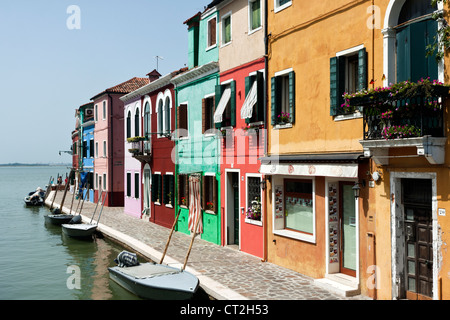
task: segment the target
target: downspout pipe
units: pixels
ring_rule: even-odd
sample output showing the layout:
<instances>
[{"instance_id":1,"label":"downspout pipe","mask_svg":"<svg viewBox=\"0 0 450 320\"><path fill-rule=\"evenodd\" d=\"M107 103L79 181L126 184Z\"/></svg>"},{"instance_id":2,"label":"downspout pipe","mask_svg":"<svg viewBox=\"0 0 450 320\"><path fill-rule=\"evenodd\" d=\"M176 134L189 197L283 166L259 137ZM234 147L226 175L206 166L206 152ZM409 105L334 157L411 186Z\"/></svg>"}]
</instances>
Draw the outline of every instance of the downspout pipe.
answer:
<instances>
[{"instance_id":1,"label":"downspout pipe","mask_svg":"<svg viewBox=\"0 0 450 320\"><path fill-rule=\"evenodd\" d=\"M264 156L267 157L267 140L268 126L267 122L268 106L268 85L269 81L268 68L268 0L264 0L264 34L265 52L264 56L265 70L265 75L264 98L264 122L265 134L266 136L264 140ZM263 223L265 227L263 229L263 257L262 261L267 261L267 223L268 219L267 214L268 210L266 202L267 196L267 188L262 192L266 193L266 196L263 197L264 201L264 205L263 208L265 208ZM262 178L265 179L265 177Z\"/></svg>"},{"instance_id":2,"label":"downspout pipe","mask_svg":"<svg viewBox=\"0 0 450 320\"><path fill-rule=\"evenodd\" d=\"M113 116L112 99L111 95L108 93L107 97L108 95L109 123L108 137L109 143L109 148L108 152L110 160L108 164L108 177L109 177L107 186L109 186L109 193L110 197L109 202L109 206L114 206L113 195L114 190L113 186L114 176L113 178L114 172L113 168L114 166L114 158L113 145L114 147L113 140L113 129L112 120ZM108 195L108 191L106 194Z\"/></svg>"}]
</instances>

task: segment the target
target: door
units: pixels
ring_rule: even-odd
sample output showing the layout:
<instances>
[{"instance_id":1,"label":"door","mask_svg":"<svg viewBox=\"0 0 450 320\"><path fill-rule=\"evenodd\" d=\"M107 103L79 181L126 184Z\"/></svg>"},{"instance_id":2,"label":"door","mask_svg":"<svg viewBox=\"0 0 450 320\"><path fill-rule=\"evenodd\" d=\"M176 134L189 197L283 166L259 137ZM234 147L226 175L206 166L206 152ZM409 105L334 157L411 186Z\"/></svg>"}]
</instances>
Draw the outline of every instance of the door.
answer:
<instances>
[{"instance_id":1,"label":"door","mask_svg":"<svg viewBox=\"0 0 450 320\"><path fill-rule=\"evenodd\" d=\"M340 272L354 277L356 276L357 258L357 249L356 242L357 238L356 229L356 221L355 198L353 189L354 183L350 182L340 182L340 215L339 219L340 223L339 244L340 242Z\"/></svg>"},{"instance_id":2,"label":"door","mask_svg":"<svg viewBox=\"0 0 450 320\"><path fill-rule=\"evenodd\" d=\"M143 204L143 215L146 215L151 216L151 211L150 207L151 201L151 172L150 168L148 164L146 164L144 168L144 183Z\"/></svg>"},{"instance_id":3,"label":"door","mask_svg":"<svg viewBox=\"0 0 450 320\"><path fill-rule=\"evenodd\" d=\"M405 235L406 252L405 253L405 278L406 298L413 300L431 299L433 294L432 290L433 280L432 219L431 196L431 180L421 179L402 179L403 194Z\"/></svg>"},{"instance_id":4,"label":"door","mask_svg":"<svg viewBox=\"0 0 450 320\"><path fill-rule=\"evenodd\" d=\"M226 187L226 213L227 235L227 244L230 245L234 244L237 245L239 244L240 227L239 224L240 219L239 214L239 173L235 172L227 172Z\"/></svg>"},{"instance_id":5,"label":"door","mask_svg":"<svg viewBox=\"0 0 450 320\"><path fill-rule=\"evenodd\" d=\"M239 243L239 191L239 178L238 174L233 174L233 183L232 187L233 191L233 206L234 226L234 244L238 245Z\"/></svg>"}]
</instances>

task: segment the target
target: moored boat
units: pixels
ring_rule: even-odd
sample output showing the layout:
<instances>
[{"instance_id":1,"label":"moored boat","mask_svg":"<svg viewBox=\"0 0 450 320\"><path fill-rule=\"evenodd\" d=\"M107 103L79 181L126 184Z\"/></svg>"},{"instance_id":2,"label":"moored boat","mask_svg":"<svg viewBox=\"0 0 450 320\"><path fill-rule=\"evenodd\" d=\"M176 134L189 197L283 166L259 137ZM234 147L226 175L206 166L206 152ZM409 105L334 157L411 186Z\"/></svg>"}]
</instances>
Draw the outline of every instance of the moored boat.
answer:
<instances>
[{"instance_id":1,"label":"moored boat","mask_svg":"<svg viewBox=\"0 0 450 320\"><path fill-rule=\"evenodd\" d=\"M44 216L45 220L46 223L50 223L55 225L59 225L66 224L70 222L74 216L75 215L61 214L50 214Z\"/></svg>"},{"instance_id":2,"label":"moored boat","mask_svg":"<svg viewBox=\"0 0 450 320\"><path fill-rule=\"evenodd\" d=\"M44 202L45 191L39 187L34 191L30 192L24 199L25 204L28 206L41 206L45 203Z\"/></svg>"},{"instance_id":3,"label":"moored boat","mask_svg":"<svg viewBox=\"0 0 450 320\"><path fill-rule=\"evenodd\" d=\"M117 266L108 268L111 279L127 290L140 297L145 299L158 300L187 300L192 298L199 286L199 279L194 275L184 270L165 265L153 263L138 264L130 266L120 264Z\"/></svg>"},{"instance_id":4,"label":"moored boat","mask_svg":"<svg viewBox=\"0 0 450 320\"><path fill-rule=\"evenodd\" d=\"M73 224L67 223L69 224L62 224L62 229L64 233L71 237L78 238L87 238L92 237L97 228L97 224L86 224L88 223Z\"/></svg>"}]
</instances>

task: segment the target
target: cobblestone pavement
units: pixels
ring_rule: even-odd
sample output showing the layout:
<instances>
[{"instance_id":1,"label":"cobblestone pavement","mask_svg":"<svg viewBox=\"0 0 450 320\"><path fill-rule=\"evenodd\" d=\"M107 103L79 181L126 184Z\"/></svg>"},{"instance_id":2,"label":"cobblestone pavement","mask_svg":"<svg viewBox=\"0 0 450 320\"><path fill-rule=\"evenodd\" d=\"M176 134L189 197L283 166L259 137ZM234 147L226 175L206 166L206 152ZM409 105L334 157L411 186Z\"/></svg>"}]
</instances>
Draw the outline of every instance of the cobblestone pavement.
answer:
<instances>
[{"instance_id":1,"label":"cobblestone pavement","mask_svg":"<svg viewBox=\"0 0 450 320\"><path fill-rule=\"evenodd\" d=\"M222 290L232 290L244 299L257 300L368 300L365 296L344 297L314 284L314 280L309 277L277 265L267 262L262 262L261 259L229 247L219 246L196 237L187 264L187 270L195 270L195 273L213 280L219 289L204 288L213 298L220 298ZM117 208L104 207L99 224L99 229L103 225L131 237L162 254L164 250L170 233L169 229L144 220L132 217L124 213L123 207ZM191 240L191 236L178 232L174 232L163 263L173 259L181 263L184 262ZM90 219L95 206L91 203L86 202L83 207L82 215ZM55 199L54 206L59 207L59 202L62 197L62 193ZM66 200L64 207L70 210L70 201ZM51 203L52 193L48 198L47 203Z\"/></svg>"}]
</instances>

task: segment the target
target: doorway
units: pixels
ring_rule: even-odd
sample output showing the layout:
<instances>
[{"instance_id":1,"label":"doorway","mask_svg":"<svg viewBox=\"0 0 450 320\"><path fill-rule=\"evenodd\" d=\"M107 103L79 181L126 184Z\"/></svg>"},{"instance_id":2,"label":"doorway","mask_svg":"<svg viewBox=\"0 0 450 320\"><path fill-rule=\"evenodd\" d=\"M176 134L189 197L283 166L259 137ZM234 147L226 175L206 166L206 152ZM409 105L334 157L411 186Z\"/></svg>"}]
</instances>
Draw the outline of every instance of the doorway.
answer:
<instances>
[{"instance_id":1,"label":"doorway","mask_svg":"<svg viewBox=\"0 0 450 320\"><path fill-rule=\"evenodd\" d=\"M239 213L240 193L239 172L227 172L226 175L227 186L226 187L226 225L227 245L239 245L240 229L240 218Z\"/></svg>"},{"instance_id":2,"label":"doorway","mask_svg":"<svg viewBox=\"0 0 450 320\"><path fill-rule=\"evenodd\" d=\"M404 208L404 212L405 262L404 266L406 298L412 300L425 300L433 298L433 251L432 236L433 232L432 223L432 188L430 179L401 179L402 193L402 200Z\"/></svg>"},{"instance_id":3,"label":"doorway","mask_svg":"<svg viewBox=\"0 0 450 320\"><path fill-rule=\"evenodd\" d=\"M340 182L339 187L339 252L340 272L349 276L356 277L357 259L357 236L355 198L353 189L354 183L352 182Z\"/></svg>"},{"instance_id":4,"label":"doorway","mask_svg":"<svg viewBox=\"0 0 450 320\"><path fill-rule=\"evenodd\" d=\"M144 174L144 179L143 206L142 217L149 218L150 218L151 214L151 171L150 167L147 163L144 167L143 176Z\"/></svg>"}]
</instances>

